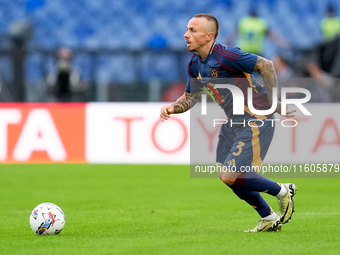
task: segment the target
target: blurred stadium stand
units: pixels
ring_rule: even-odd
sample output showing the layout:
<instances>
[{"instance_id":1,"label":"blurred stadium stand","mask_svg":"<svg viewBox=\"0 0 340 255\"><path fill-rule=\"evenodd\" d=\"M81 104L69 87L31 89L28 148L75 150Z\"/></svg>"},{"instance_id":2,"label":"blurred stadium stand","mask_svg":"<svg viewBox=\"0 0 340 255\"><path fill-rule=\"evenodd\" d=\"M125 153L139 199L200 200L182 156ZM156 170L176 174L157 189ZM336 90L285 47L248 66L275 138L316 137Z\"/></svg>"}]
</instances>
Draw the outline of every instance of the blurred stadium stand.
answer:
<instances>
[{"instance_id":1,"label":"blurred stadium stand","mask_svg":"<svg viewBox=\"0 0 340 255\"><path fill-rule=\"evenodd\" d=\"M223 42L227 36L235 27L240 17L247 15L251 6L257 5L259 14L267 20L271 27L290 41L299 49L309 49L321 40L321 34L319 30L319 22L323 17L328 4L332 3L336 10L340 11L340 1L336 0L323 1L315 0L198 0L120 0L108 1L104 0L0 0L0 32L2 40L0 44L0 73L4 84L11 82L13 74L11 68L11 43L5 41L11 24L21 20L28 20L32 26L33 35L27 46L25 69L26 101L48 101L43 85L46 75L53 67L53 55L58 47L69 47L75 51L75 63L86 81L92 85L92 91L84 100L99 101L135 101L160 100L161 94L154 97L148 96L147 85L156 80L162 85L163 92L170 84L186 80L186 67L190 54L186 52L185 42L183 36L188 21L194 14L203 12L215 15L220 22L221 31L218 41ZM280 50L268 41L264 57L271 58ZM1 101L14 101L7 97Z\"/></svg>"}]
</instances>

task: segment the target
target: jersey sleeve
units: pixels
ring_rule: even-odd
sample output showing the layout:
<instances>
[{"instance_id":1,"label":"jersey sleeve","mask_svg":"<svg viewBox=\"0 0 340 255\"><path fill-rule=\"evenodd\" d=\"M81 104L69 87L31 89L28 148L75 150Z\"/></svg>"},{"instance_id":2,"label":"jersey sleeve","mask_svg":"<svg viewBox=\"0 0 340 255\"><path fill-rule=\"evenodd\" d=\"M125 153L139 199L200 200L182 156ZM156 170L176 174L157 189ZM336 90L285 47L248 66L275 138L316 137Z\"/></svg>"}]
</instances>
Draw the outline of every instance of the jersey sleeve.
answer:
<instances>
[{"instance_id":1,"label":"jersey sleeve","mask_svg":"<svg viewBox=\"0 0 340 255\"><path fill-rule=\"evenodd\" d=\"M188 75L186 87L185 92L188 93L192 93L190 92L191 88L191 77Z\"/></svg>"},{"instance_id":2,"label":"jersey sleeve","mask_svg":"<svg viewBox=\"0 0 340 255\"><path fill-rule=\"evenodd\" d=\"M236 47L232 47L233 49L232 51L238 55L238 57L236 60L224 59L225 63L228 66L230 66L234 69L251 74L253 73L257 61L258 55L251 53L245 52L240 49Z\"/></svg>"},{"instance_id":3,"label":"jersey sleeve","mask_svg":"<svg viewBox=\"0 0 340 255\"><path fill-rule=\"evenodd\" d=\"M194 93L198 91L199 89L196 82L194 81L197 79L197 75L193 68L195 65L196 60L191 59L191 60L188 65L188 77L185 92L188 93Z\"/></svg>"}]
</instances>

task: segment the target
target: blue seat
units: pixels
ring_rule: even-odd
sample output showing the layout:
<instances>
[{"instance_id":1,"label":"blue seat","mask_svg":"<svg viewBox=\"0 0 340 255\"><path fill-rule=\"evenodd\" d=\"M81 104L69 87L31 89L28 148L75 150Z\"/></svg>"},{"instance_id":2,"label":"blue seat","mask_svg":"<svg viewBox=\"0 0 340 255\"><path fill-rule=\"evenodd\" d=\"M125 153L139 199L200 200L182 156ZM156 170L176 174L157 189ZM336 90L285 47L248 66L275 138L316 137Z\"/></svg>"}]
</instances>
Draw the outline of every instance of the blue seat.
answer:
<instances>
[{"instance_id":1,"label":"blue seat","mask_svg":"<svg viewBox=\"0 0 340 255\"><path fill-rule=\"evenodd\" d=\"M186 45L183 37L189 19L195 14L204 12L213 14L219 19L221 27L218 41L224 42L227 35L234 29L239 18L249 13L250 7L256 4L259 12L268 22L272 28L300 47L311 47L320 40L319 21L325 14L325 9L330 1L335 6L340 14L340 1L336 0L321 1L313 0L286 1L282 0L214 0L208 1L198 0L194 3L190 0L116 0L112 1L102 0L52 0L20 0L14 1L0 0L0 33L6 33L11 23L30 16L33 26L33 35L32 46L50 49L62 46L96 49L100 48L144 50L151 43L152 48L181 49L186 50ZM130 59L126 59L122 56L106 58L102 56L100 61L98 78L102 81L108 81L113 78L121 81L137 79L132 72L125 67L129 64L133 65ZM146 81L158 76L167 81L171 81L177 77L177 72L166 72L166 65L172 66L176 62L171 55L162 55L161 60L155 60L149 54L142 61L144 67L141 78ZM33 70L37 65L37 56L32 56L28 61L28 68L34 72L29 74L29 79L36 80L39 75ZM268 56L274 54L277 49L274 45L269 44L265 51ZM83 57L76 61L83 68L88 70L88 64Z\"/></svg>"}]
</instances>

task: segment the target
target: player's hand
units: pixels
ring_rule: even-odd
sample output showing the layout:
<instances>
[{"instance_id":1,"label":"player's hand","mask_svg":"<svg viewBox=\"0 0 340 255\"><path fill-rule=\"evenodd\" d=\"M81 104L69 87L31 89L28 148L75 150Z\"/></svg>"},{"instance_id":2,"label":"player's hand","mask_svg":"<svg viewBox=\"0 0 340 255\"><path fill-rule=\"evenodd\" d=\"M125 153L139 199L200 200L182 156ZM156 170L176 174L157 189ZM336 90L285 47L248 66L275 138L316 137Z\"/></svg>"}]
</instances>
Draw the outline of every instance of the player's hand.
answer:
<instances>
[{"instance_id":1,"label":"player's hand","mask_svg":"<svg viewBox=\"0 0 340 255\"><path fill-rule=\"evenodd\" d=\"M295 114L292 114L296 112L296 110L288 110L288 106L286 106L286 114L284 115L282 114L281 103L282 102L278 102L276 110L276 112L285 117L291 118L295 117Z\"/></svg>"},{"instance_id":2,"label":"player's hand","mask_svg":"<svg viewBox=\"0 0 340 255\"><path fill-rule=\"evenodd\" d=\"M160 115L160 119L163 123L163 121L169 119L170 117L170 113L171 115L174 111L174 107L172 106L168 106L170 105L166 106L165 106L161 108Z\"/></svg>"}]
</instances>

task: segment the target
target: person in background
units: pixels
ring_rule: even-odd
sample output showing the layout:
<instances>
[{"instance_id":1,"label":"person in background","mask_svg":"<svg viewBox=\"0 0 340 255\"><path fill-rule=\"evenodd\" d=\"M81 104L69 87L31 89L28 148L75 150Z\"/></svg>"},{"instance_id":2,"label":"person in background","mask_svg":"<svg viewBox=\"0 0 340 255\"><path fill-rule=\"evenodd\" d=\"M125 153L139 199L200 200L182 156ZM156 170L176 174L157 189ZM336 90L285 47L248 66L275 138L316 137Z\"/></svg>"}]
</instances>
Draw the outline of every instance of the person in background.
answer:
<instances>
[{"instance_id":1,"label":"person in background","mask_svg":"<svg viewBox=\"0 0 340 255\"><path fill-rule=\"evenodd\" d=\"M304 76L308 77L313 78L314 84L318 91L317 93L312 92L312 102L339 102L340 98L340 85L339 81L340 75L340 34L335 36L332 40L328 41L323 41L318 44L314 47L302 57L300 61L300 65L305 74Z\"/></svg>"},{"instance_id":2,"label":"person in background","mask_svg":"<svg viewBox=\"0 0 340 255\"><path fill-rule=\"evenodd\" d=\"M83 96L86 91L87 87L85 83L81 81L79 72L74 68L72 63L73 57L73 53L71 49L65 48L60 48L56 53L55 57L56 61L54 70L47 78L46 82L47 88L47 92L52 94L57 102L72 102L83 101Z\"/></svg>"},{"instance_id":3,"label":"person in background","mask_svg":"<svg viewBox=\"0 0 340 255\"><path fill-rule=\"evenodd\" d=\"M237 25L237 27L232 33L228 35L226 42L228 45L233 46L235 45L243 50L243 51L256 54L257 55L263 55L265 39L268 38L280 47L286 49L291 48L290 42L273 30L269 28L267 21L259 16L255 8L250 11L250 15L241 18ZM238 39L237 43L234 42Z\"/></svg>"},{"instance_id":4,"label":"person in background","mask_svg":"<svg viewBox=\"0 0 340 255\"><path fill-rule=\"evenodd\" d=\"M335 9L331 6L328 6L327 10L326 11L326 15L320 22L320 26L323 36L324 40L329 41L333 40L336 36L340 34L340 17L337 17Z\"/></svg>"}]
</instances>

